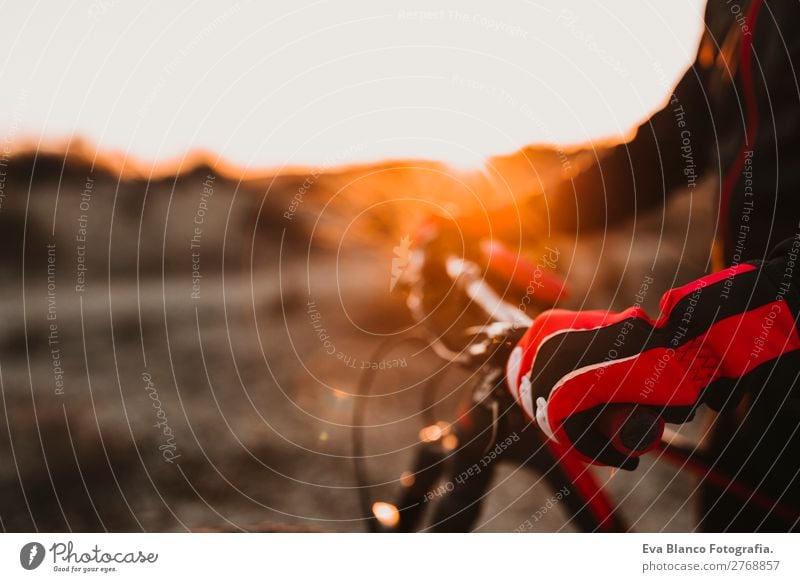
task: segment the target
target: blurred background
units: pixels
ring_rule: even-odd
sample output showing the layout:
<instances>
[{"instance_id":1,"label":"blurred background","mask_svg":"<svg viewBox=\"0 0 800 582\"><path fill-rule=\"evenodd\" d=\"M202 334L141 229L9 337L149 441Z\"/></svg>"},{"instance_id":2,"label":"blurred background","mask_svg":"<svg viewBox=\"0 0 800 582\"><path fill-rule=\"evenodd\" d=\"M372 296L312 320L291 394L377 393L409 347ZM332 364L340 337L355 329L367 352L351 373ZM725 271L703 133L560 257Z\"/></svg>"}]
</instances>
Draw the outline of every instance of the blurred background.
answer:
<instances>
[{"instance_id":1,"label":"blurred background","mask_svg":"<svg viewBox=\"0 0 800 582\"><path fill-rule=\"evenodd\" d=\"M429 214L479 212L516 204L593 159L603 147L631 138L632 128L661 105L697 51L704 2L513 2L373 3L341 2L129 3L95 0L88 2L5 3L1 9L6 32L0 39L0 310L0 425L0 525L4 531L78 531L283 530L364 531L353 473L351 419L358 379L377 343L414 327L401 291L393 283L394 250ZM705 273L713 228L712 183L678 194L665 210L592 236L551 240L561 252L557 269L574 290L565 307L621 309L636 301L646 276L653 279L643 305L653 316L662 291ZM381 500L398 487L422 428L418 401L423 380L447 367L429 353L398 346L377 376L364 427L371 496ZM636 530L690 531L694 483L671 467L646 461L634 474L600 472ZM536 475L506 462L491 489L478 530L514 531L553 495ZM440 391L434 414L448 423L470 384L456 369ZM573 531L557 508L536 521L534 531Z\"/></svg>"}]
</instances>

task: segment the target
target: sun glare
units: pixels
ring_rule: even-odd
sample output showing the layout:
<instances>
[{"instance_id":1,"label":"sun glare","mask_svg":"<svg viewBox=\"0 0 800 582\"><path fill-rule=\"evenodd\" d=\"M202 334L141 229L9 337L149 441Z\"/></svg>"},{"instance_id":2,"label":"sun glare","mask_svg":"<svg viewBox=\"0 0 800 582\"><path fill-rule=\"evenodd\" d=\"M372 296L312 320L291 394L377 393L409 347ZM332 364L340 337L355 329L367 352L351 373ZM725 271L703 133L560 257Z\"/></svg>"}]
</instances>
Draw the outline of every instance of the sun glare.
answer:
<instances>
[{"instance_id":1,"label":"sun glare","mask_svg":"<svg viewBox=\"0 0 800 582\"><path fill-rule=\"evenodd\" d=\"M146 4L97 0L78 8L68 3L33 6L20 0L4 6L4 31L0 38L4 92L0 92L0 132L10 144L82 138L105 149L156 162L202 148L243 167L329 166L401 158L426 158L444 161L460 169L480 168L488 155L511 152L530 143L574 143L623 135L661 103L695 53L702 27L702 0L674 2L568 1L558 3L449 1L435 5L420 1L391 4L345 1L209 2Z\"/></svg>"}]
</instances>

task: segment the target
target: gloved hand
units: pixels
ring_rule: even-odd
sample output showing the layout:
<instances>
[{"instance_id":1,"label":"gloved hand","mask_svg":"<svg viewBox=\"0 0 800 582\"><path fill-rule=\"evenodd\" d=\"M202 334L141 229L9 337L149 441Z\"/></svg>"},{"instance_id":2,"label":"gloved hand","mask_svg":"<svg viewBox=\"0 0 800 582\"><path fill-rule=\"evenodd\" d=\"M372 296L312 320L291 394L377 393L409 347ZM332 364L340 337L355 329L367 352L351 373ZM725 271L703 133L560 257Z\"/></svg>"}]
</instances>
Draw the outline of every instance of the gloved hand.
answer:
<instances>
[{"instance_id":1,"label":"gloved hand","mask_svg":"<svg viewBox=\"0 0 800 582\"><path fill-rule=\"evenodd\" d=\"M625 450L608 427L608 417L630 408L649 412L654 424L650 432L659 437L664 422L680 423L691 419L701 402L716 410L736 404L744 392L761 390L765 385L758 372L768 362L800 348L796 320L799 308L796 275L781 283L788 259L784 255L769 262L740 264L665 293L660 303L661 316L654 321L638 306L621 312L549 310L539 315L515 348L507 364L508 387L527 414L550 437L587 462L634 469L643 450ZM774 381L769 386L778 391L781 387Z\"/></svg>"}]
</instances>

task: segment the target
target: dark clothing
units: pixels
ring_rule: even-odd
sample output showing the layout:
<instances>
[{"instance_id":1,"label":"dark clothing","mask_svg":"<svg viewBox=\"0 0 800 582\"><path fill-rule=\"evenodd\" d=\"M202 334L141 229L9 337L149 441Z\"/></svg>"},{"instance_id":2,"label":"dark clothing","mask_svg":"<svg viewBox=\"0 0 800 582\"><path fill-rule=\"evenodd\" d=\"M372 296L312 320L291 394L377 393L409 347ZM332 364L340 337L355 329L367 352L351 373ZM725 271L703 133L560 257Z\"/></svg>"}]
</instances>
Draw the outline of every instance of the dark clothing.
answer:
<instances>
[{"instance_id":1,"label":"dark clothing","mask_svg":"<svg viewBox=\"0 0 800 582\"><path fill-rule=\"evenodd\" d=\"M721 193L731 172L730 202L726 216L720 217L721 229L729 234L725 251L725 266L749 260L763 260L773 246L796 233L800 211L800 85L795 65L800 62L800 37L793 28L800 23L800 3L792 1L759 3L754 30L748 30L745 18L750 2L710 0L706 10L706 27L696 59L676 87L666 106L640 125L633 141L612 148L594 165L545 194L555 227L562 230L587 230L601 228L614 221L663 203L670 193L695 188L701 176L711 173L718 177ZM749 77L742 55L742 43L751 43ZM755 96L753 116L748 109L748 94ZM735 164L743 150L747 155L744 166ZM748 140L747 125L753 134Z\"/></svg>"},{"instance_id":2,"label":"dark clothing","mask_svg":"<svg viewBox=\"0 0 800 582\"><path fill-rule=\"evenodd\" d=\"M792 246L800 228L800 88L795 63L800 63L800 37L794 28L800 25L800 3L793 1L740 1L710 0L706 12L706 28L695 62L680 81L666 106L640 126L633 141L611 148L597 162L545 194L552 224L559 230L585 231L603 228L614 221L663 204L669 193L694 189L702 176L715 175L719 181L720 218L716 238L726 267L752 261L765 261L770 255L777 266L793 266ZM710 462L760 494L800 509L800 361L795 352L747 372L740 385L751 387L739 407L724 407L707 442ZM800 525L745 503L720 486L705 482L701 489L700 528L709 531L796 531ZM797 326L798 292L794 286L785 297ZM752 333L730 336L730 345L735 348L738 342L753 342ZM765 282L754 281L750 298L760 295ZM696 321L710 320L708 311ZM715 310L718 302L701 308Z\"/></svg>"}]
</instances>

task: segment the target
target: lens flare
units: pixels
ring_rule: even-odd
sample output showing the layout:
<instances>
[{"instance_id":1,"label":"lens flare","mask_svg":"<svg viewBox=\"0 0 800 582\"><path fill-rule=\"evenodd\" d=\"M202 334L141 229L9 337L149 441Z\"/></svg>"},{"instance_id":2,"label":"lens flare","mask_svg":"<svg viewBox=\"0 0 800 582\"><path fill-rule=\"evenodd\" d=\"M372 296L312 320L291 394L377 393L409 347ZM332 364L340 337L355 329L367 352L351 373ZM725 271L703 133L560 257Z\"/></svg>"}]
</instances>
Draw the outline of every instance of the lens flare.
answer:
<instances>
[{"instance_id":1,"label":"lens flare","mask_svg":"<svg viewBox=\"0 0 800 582\"><path fill-rule=\"evenodd\" d=\"M437 425L429 425L420 430L419 435L419 439L423 442L429 443L437 441L443 437L443 431L441 427Z\"/></svg>"},{"instance_id":2,"label":"lens flare","mask_svg":"<svg viewBox=\"0 0 800 582\"><path fill-rule=\"evenodd\" d=\"M376 519L385 527L395 527L399 522L400 516L398 508L391 503L383 502L375 502L372 506L372 512Z\"/></svg>"},{"instance_id":3,"label":"lens flare","mask_svg":"<svg viewBox=\"0 0 800 582\"><path fill-rule=\"evenodd\" d=\"M452 434L447 434L442 440L442 447L445 451L450 452L458 447L458 438Z\"/></svg>"},{"instance_id":4,"label":"lens flare","mask_svg":"<svg viewBox=\"0 0 800 582\"><path fill-rule=\"evenodd\" d=\"M419 439L423 442L429 443L438 441L438 440L442 439L450 434L450 424L444 421L439 421L436 423L422 428L419 433Z\"/></svg>"}]
</instances>

